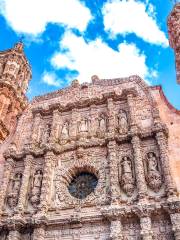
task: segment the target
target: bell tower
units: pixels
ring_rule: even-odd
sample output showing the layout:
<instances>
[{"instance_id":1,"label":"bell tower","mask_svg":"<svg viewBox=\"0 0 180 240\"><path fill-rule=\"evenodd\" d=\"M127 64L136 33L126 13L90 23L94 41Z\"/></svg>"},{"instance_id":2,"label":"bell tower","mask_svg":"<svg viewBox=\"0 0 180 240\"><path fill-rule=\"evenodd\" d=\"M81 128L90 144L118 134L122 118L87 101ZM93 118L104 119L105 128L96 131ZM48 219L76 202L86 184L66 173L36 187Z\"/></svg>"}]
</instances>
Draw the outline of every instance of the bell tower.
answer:
<instances>
[{"instance_id":1,"label":"bell tower","mask_svg":"<svg viewBox=\"0 0 180 240\"><path fill-rule=\"evenodd\" d=\"M16 124L18 116L20 115L25 108L28 102L26 96L25 96L31 76L31 69L28 61L24 53L23 46L23 42L17 42L13 48L5 51L0 51L0 143L2 143L13 130Z\"/></svg>"},{"instance_id":2,"label":"bell tower","mask_svg":"<svg viewBox=\"0 0 180 240\"><path fill-rule=\"evenodd\" d=\"M169 40L170 46L174 49L175 53L176 68L177 80L177 81L180 85L180 1L179 3L177 2L174 7L168 18L168 26Z\"/></svg>"}]
</instances>

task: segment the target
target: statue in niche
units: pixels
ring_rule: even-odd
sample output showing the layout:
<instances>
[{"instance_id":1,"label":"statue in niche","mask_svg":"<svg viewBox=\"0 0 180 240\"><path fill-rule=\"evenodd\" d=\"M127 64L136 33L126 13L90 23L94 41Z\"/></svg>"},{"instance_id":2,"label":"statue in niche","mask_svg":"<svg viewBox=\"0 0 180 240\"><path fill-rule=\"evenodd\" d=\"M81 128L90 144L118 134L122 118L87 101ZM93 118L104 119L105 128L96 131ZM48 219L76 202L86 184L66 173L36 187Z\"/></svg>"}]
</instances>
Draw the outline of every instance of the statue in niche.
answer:
<instances>
[{"instance_id":1,"label":"statue in niche","mask_svg":"<svg viewBox=\"0 0 180 240\"><path fill-rule=\"evenodd\" d=\"M64 143L65 144L69 138L69 122L66 121L63 125L62 127L61 134L61 143Z\"/></svg>"},{"instance_id":2,"label":"statue in niche","mask_svg":"<svg viewBox=\"0 0 180 240\"><path fill-rule=\"evenodd\" d=\"M32 181L32 184L30 197L30 201L33 206L37 206L40 202L40 198L41 192L42 183L43 175L41 170L37 170L34 175L34 177Z\"/></svg>"},{"instance_id":3,"label":"statue in niche","mask_svg":"<svg viewBox=\"0 0 180 240\"><path fill-rule=\"evenodd\" d=\"M118 116L117 115L118 121L118 131L120 134L124 134L127 133L128 129L128 121L126 112L124 110L120 110Z\"/></svg>"},{"instance_id":4,"label":"statue in niche","mask_svg":"<svg viewBox=\"0 0 180 240\"><path fill-rule=\"evenodd\" d=\"M154 152L150 152L147 154L146 161L146 179L148 184L150 188L156 192L158 192L161 187L162 183L162 178L160 172L159 166L158 164L158 160Z\"/></svg>"},{"instance_id":5,"label":"statue in niche","mask_svg":"<svg viewBox=\"0 0 180 240\"><path fill-rule=\"evenodd\" d=\"M105 134L107 130L107 119L105 115L103 113L98 120L98 126L97 135L100 137L104 137Z\"/></svg>"},{"instance_id":6,"label":"statue in niche","mask_svg":"<svg viewBox=\"0 0 180 240\"><path fill-rule=\"evenodd\" d=\"M119 181L121 186L123 190L127 195L129 197L133 194L135 185L135 181L134 172L132 164L131 158L127 156L124 156L119 166Z\"/></svg>"},{"instance_id":7,"label":"statue in niche","mask_svg":"<svg viewBox=\"0 0 180 240\"><path fill-rule=\"evenodd\" d=\"M79 133L84 133L88 132L88 120L89 119L85 118L84 119L83 118L79 124Z\"/></svg>"},{"instance_id":8,"label":"statue in niche","mask_svg":"<svg viewBox=\"0 0 180 240\"><path fill-rule=\"evenodd\" d=\"M20 173L16 173L13 179L11 180L7 197L7 203L11 209L12 208L16 206L17 206L18 203L18 199L21 186L22 182L22 174Z\"/></svg>"}]
</instances>

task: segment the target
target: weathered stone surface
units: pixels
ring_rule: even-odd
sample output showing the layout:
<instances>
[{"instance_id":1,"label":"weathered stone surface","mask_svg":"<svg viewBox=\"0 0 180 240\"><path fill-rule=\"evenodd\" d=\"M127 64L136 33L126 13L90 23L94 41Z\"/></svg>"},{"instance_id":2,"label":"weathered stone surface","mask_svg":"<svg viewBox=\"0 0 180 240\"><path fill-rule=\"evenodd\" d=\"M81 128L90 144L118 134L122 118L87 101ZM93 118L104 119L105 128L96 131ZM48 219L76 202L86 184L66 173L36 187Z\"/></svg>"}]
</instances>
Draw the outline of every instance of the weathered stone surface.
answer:
<instances>
[{"instance_id":1,"label":"weathered stone surface","mask_svg":"<svg viewBox=\"0 0 180 240\"><path fill-rule=\"evenodd\" d=\"M77 80L73 81L72 85L66 88L43 96L37 97L28 105L19 118L13 134L0 145L1 170L0 175L0 239L7 240L33 240L88 240L92 239L101 240L150 240L155 239L180 240L180 201L177 195L180 190L180 112L172 107L167 101L160 87L149 87L138 75L119 79L100 79L94 75L90 84L79 84ZM13 79L18 62L12 66L6 75L0 72L2 85ZM9 55L12 51L22 55L22 44L17 44L14 49L4 52L0 56ZM24 95L29 79L29 75L24 78L26 85L22 85L22 91ZM7 98L3 96L0 100L6 102ZM8 73L13 77L8 78ZM7 86L7 90L12 91Z\"/></svg>"}]
</instances>

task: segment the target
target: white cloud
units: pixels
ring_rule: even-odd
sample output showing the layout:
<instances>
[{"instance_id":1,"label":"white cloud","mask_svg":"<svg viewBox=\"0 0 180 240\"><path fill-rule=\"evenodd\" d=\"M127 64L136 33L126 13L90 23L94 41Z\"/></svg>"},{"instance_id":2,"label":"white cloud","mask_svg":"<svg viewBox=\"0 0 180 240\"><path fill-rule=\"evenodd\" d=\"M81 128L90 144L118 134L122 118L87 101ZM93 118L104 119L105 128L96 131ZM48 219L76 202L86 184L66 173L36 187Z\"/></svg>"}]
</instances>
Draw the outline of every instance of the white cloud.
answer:
<instances>
[{"instance_id":1,"label":"white cloud","mask_svg":"<svg viewBox=\"0 0 180 240\"><path fill-rule=\"evenodd\" d=\"M146 4L136 0L112 0L106 3L105 3L103 8L104 22L105 29L111 33L113 38L116 34L121 34L125 35L129 33L134 33L145 41L150 43L165 46L163 47L168 47L168 40L165 35L160 29L156 22L155 17L154 8L152 4L146 3Z\"/></svg>"},{"instance_id":2,"label":"white cloud","mask_svg":"<svg viewBox=\"0 0 180 240\"><path fill-rule=\"evenodd\" d=\"M54 67L58 69L66 67L71 70L77 70L79 73L78 79L82 82L90 81L90 77L96 73L100 78L105 78L126 77L130 75L138 74L143 78L147 80L151 75L151 71L146 65L146 56L142 53L140 53L139 49L133 44L122 43L118 45L118 50L116 51L111 48L105 43L101 39L97 39L93 41L87 43L82 37L79 37L68 31L64 36L60 43L62 47L68 50L66 53L58 52L52 57L51 62Z\"/></svg>"},{"instance_id":3,"label":"white cloud","mask_svg":"<svg viewBox=\"0 0 180 240\"><path fill-rule=\"evenodd\" d=\"M16 32L28 34L32 34L37 35L41 33L45 30L47 24L51 22L52 23L62 24L70 28L75 28L83 32L86 28L88 23L92 17L89 9L84 6L80 1L76 0L16 0L0 0L0 10L10 25Z\"/></svg>"},{"instance_id":4,"label":"white cloud","mask_svg":"<svg viewBox=\"0 0 180 240\"><path fill-rule=\"evenodd\" d=\"M48 72L44 72L42 77L42 81L47 84L51 86L59 87L60 86L60 82L58 80L56 75L54 74L56 73Z\"/></svg>"}]
</instances>

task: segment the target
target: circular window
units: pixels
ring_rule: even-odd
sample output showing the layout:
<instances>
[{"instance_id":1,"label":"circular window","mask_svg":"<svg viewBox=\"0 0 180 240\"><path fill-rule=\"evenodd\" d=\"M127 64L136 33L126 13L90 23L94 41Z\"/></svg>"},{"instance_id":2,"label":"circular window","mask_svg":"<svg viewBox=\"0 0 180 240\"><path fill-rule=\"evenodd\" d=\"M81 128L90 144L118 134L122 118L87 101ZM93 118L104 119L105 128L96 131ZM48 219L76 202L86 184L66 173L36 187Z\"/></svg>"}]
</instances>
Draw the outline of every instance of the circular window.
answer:
<instances>
[{"instance_id":1,"label":"circular window","mask_svg":"<svg viewBox=\"0 0 180 240\"><path fill-rule=\"evenodd\" d=\"M80 199L84 199L85 198L92 192L93 192L97 185L98 181L97 177L94 174L86 172L82 172L80 173L79 173L74 177L69 185L68 189L71 195L76 198Z\"/></svg>"}]
</instances>

